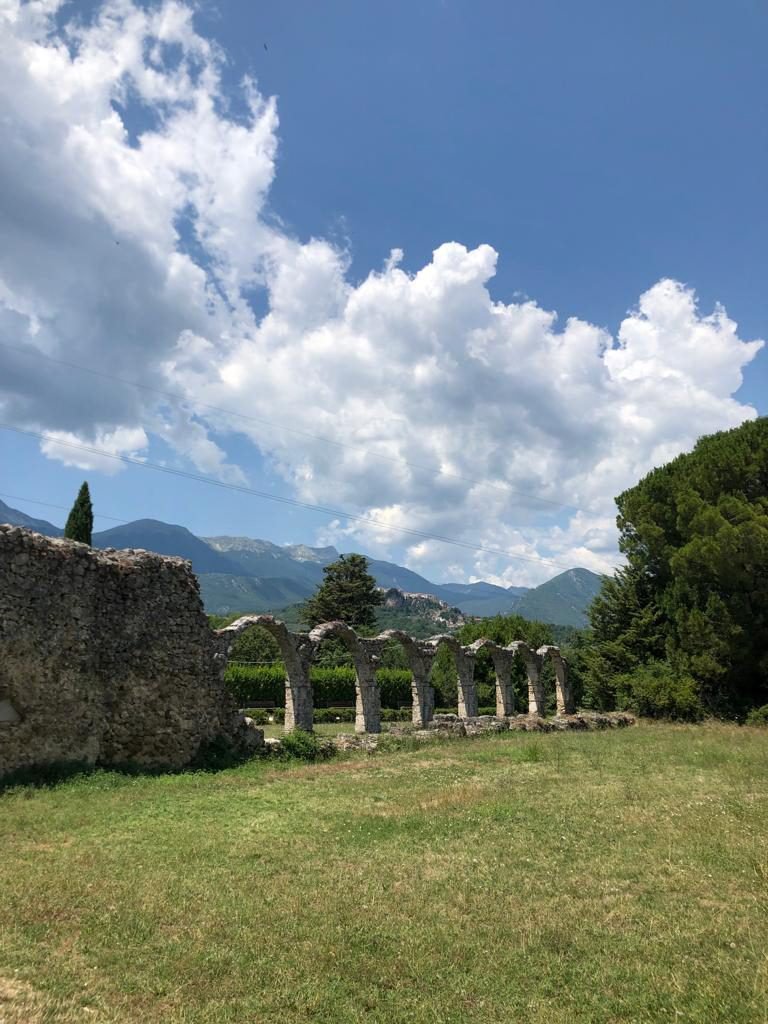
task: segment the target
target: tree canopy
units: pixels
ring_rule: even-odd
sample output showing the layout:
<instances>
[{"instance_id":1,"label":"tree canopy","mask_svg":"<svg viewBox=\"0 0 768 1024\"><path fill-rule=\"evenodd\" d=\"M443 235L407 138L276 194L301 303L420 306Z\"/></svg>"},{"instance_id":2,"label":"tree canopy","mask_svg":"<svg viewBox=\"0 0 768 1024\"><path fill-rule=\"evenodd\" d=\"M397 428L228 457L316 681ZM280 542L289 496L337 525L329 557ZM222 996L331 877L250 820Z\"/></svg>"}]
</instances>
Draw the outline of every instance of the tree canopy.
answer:
<instances>
[{"instance_id":1,"label":"tree canopy","mask_svg":"<svg viewBox=\"0 0 768 1024\"><path fill-rule=\"evenodd\" d=\"M324 567L324 580L315 593L303 606L303 619L312 627L322 622L342 620L352 627L360 629L373 629L376 625L375 608L382 603L382 596L373 577L368 572L368 560L360 554L341 555L338 560Z\"/></svg>"},{"instance_id":2,"label":"tree canopy","mask_svg":"<svg viewBox=\"0 0 768 1024\"><path fill-rule=\"evenodd\" d=\"M93 520L93 512L88 483L84 482L81 487L66 522L64 530L64 537L90 545L92 540Z\"/></svg>"},{"instance_id":3,"label":"tree canopy","mask_svg":"<svg viewBox=\"0 0 768 1024\"><path fill-rule=\"evenodd\" d=\"M768 701L768 419L760 418L735 429L701 438L692 451L653 471L617 498L620 546L628 565L606 582L590 613L594 642L590 656L591 686L609 688L640 667L665 662L676 678L694 681L702 709L714 713L738 714Z\"/></svg>"}]
</instances>

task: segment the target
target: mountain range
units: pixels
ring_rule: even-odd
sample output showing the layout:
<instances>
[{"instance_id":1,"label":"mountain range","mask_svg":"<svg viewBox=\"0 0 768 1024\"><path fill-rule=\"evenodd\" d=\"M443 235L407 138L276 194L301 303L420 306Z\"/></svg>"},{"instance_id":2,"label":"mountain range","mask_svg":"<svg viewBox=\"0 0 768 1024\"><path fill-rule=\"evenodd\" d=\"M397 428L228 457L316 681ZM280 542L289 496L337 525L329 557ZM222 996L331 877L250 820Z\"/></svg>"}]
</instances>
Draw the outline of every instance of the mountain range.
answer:
<instances>
[{"instance_id":1,"label":"mountain range","mask_svg":"<svg viewBox=\"0 0 768 1024\"><path fill-rule=\"evenodd\" d=\"M92 545L99 548L139 548L188 559L199 579L205 610L217 613L275 611L306 600L323 579L323 567L340 557L335 547L279 546L265 540L224 536L199 538L184 527L146 518L92 534ZM435 584L404 566L369 558L369 570L379 586L387 590L396 589L410 595L429 595L469 616L489 616L514 612L524 617L565 626L586 626L586 609L600 588L602 577L584 568L570 569L535 588L497 586L488 582ZM0 521L27 527L45 535L59 537L64 531L47 521L29 516L0 501Z\"/></svg>"}]
</instances>

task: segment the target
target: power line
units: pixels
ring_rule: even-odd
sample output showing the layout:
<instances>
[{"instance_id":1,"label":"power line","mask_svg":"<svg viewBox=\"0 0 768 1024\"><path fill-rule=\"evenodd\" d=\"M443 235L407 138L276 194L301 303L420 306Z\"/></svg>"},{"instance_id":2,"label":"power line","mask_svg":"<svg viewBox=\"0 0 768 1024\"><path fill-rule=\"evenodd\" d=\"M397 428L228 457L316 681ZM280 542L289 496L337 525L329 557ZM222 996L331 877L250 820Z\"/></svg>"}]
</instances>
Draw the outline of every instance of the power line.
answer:
<instances>
[{"instance_id":1,"label":"power line","mask_svg":"<svg viewBox=\"0 0 768 1024\"><path fill-rule=\"evenodd\" d=\"M448 476L466 483L485 486L554 507L579 512L579 507L511 488L503 485L468 477L448 470L439 470L410 461L401 456L391 456L352 444L284 425L279 423L199 401L195 399L193 405L224 415L259 424L334 446L356 452L395 464L399 464L437 477ZM177 392L167 391L78 364L56 358L40 351L21 346L0 342L0 346L27 356L41 358L61 366L122 384L166 398L189 403L189 397Z\"/></svg>"},{"instance_id":2,"label":"power line","mask_svg":"<svg viewBox=\"0 0 768 1024\"><path fill-rule=\"evenodd\" d=\"M210 477L132 457L111 452L95 447L64 440L39 432L20 428L10 424L0 422L0 428L74 449L94 454L130 465L152 470L237 492L347 520L359 522L387 530L493 555L566 569L570 567L549 559L521 555L507 550L490 548L453 538L401 526L395 526L373 518L346 512L329 507L308 503L241 485L218 480Z\"/></svg>"},{"instance_id":3,"label":"power line","mask_svg":"<svg viewBox=\"0 0 768 1024\"><path fill-rule=\"evenodd\" d=\"M68 507L12 494L0 492L0 497L9 498L59 510L69 511ZM124 519L99 513L94 513L94 518L100 518L126 524L131 521Z\"/></svg>"}]
</instances>

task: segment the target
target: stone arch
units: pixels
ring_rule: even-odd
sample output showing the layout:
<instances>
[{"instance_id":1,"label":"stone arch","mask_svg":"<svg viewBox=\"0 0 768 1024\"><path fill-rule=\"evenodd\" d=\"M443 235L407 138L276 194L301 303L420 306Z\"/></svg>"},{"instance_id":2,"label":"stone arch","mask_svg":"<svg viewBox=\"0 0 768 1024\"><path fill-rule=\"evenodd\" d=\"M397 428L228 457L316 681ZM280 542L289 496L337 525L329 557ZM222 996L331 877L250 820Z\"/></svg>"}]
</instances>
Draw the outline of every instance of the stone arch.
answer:
<instances>
[{"instance_id":1,"label":"stone arch","mask_svg":"<svg viewBox=\"0 0 768 1024\"><path fill-rule=\"evenodd\" d=\"M567 662L561 653L559 647L552 645L544 645L538 649L537 654L542 662L548 656L555 672L556 702L556 712L557 716L575 714L575 704L569 678Z\"/></svg>"},{"instance_id":2,"label":"stone arch","mask_svg":"<svg viewBox=\"0 0 768 1024\"><path fill-rule=\"evenodd\" d=\"M309 675L309 670L313 655L313 646L306 634L291 633L283 622L268 615L251 615L242 617L230 625L216 632L220 655L224 660L224 670L235 640L244 630L253 626L260 626L268 631L278 644L286 669L285 688L285 731L290 733L294 729L313 730L313 695Z\"/></svg>"},{"instance_id":3,"label":"stone arch","mask_svg":"<svg viewBox=\"0 0 768 1024\"><path fill-rule=\"evenodd\" d=\"M523 660L528 683L528 714L543 717L545 713L545 702L541 676L542 658L540 654L523 641L515 641L507 645L506 649Z\"/></svg>"},{"instance_id":4,"label":"stone arch","mask_svg":"<svg viewBox=\"0 0 768 1024\"><path fill-rule=\"evenodd\" d=\"M427 640L425 644L432 648L436 654L441 646L446 646L451 651L458 674L458 714L460 718L476 717L478 713L477 689L474 677L475 653L469 648L464 647L451 635L438 635Z\"/></svg>"},{"instance_id":5,"label":"stone arch","mask_svg":"<svg viewBox=\"0 0 768 1024\"><path fill-rule=\"evenodd\" d=\"M393 640L399 642L404 652L412 677L412 723L422 729L432 720L434 713L434 690L429 679L429 673L436 651L425 644L419 642L403 631L391 628L379 635L376 639L385 643Z\"/></svg>"},{"instance_id":6,"label":"stone arch","mask_svg":"<svg viewBox=\"0 0 768 1024\"><path fill-rule=\"evenodd\" d=\"M317 625L309 634L309 640L315 645L332 636L338 637L344 644L352 657L356 676L356 700L355 733L381 733L381 702L379 689L375 674L376 663L384 643L380 641L360 638L352 628L340 620Z\"/></svg>"},{"instance_id":7,"label":"stone arch","mask_svg":"<svg viewBox=\"0 0 768 1024\"><path fill-rule=\"evenodd\" d=\"M468 649L476 655L480 650L488 650L492 658L496 680L496 715L502 717L506 717L514 714L514 694L511 676L514 654L506 648L487 638L480 638L472 643Z\"/></svg>"}]
</instances>

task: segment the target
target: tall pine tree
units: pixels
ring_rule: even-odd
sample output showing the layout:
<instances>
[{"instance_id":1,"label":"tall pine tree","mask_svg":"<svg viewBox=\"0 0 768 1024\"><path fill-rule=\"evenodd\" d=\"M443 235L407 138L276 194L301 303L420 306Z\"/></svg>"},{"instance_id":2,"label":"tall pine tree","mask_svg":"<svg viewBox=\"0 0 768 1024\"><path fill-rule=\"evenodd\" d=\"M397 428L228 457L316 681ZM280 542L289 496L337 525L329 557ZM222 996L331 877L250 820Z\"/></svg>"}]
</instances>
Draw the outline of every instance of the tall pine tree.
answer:
<instances>
[{"instance_id":1,"label":"tall pine tree","mask_svg":"<svg viewBox=\"0 0 768 1024\"><path fill-rule=\"evenodd\" d=\"M81 487L65 524L64 537L90 545L92 537L93 523L93 512L88 483L84 482Z\"/></svg>"},{"instance_id":2,"label":"tall pine tree","mask_svg":"<svg viewBox=\"0 0 768 1024\"><path fill-rule=\"evenodd\" d=\"M304 605L303 618L311 626L330 621L341 620L354 627L361 628L373 628L376 624L375 608L382 602L382 594L377 588L375 579L368 573L368 561L364 556L357 554L341 555L339 560L323 568L325 579L316 592Z\"/></svg>"},{"instance_id":3,"label":"tall pine tree","mask_svg":"<svg viewBox=\"0 0 768 1024\"><path fill-rule=\"evenodd\" d=\"M653 471L617 498L620 547L629 564L605 583L591 610L593 649L587 656L592 687L611 687L611 680L646 666L667 665L671 676L694 680L702 706L712 714L741 714L768 701L768 416L699 439L694 450Z\"/></svg>"}]
</instances>

